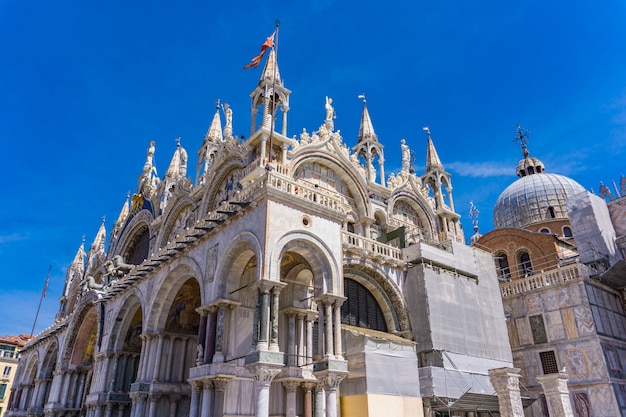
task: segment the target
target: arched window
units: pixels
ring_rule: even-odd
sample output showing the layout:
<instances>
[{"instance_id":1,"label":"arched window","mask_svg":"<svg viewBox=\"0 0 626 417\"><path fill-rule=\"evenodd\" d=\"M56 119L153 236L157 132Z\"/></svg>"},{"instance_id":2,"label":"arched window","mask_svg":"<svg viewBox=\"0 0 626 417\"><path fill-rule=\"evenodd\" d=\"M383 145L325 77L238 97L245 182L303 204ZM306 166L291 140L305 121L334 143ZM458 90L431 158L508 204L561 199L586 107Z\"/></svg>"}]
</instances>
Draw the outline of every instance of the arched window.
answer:
<instances>
[{"instance_id":1,"label":"arched window","mask_svg":"<svg viewBox=\"0 0 626 417\"><path fill-rule=\"evenodd\" d=\"M555 212L554 207L550 206L547 211L548 218L555 218Z\"/></svg>"},{"instance_id":2,"label":"arched window","mask_svg":"<svg viewBox=\"0 0 626 417\"><path fill-rule=\"evenodd\" d=\"M502 281L508 281L511 277L509 264L507 255L503 253L499 254L495 257L496 263L496 267L498 274L499 279Z\"/></svg>"},{"instance_id":3,"label":"arched window","mask_svg":"<svg viewBox=\"0 0 626 417\"><path fill-rule=\"evenodd\" d=\"M126 256L124 256L128 263L135 265L141 264L144 260L148 258L149 253L149 231L147 227L145 227L136 233L131 242L127 251Z\"/></svg>"},{"instance_id":4,"label":"arched window","mask_svg":"<svg viewBox=\"0 0 626 417\"><path fill-rule=\"evenodd\" d=\"M342 304L341 311L341 322L344 324L386 332L387 332L387 325L382 311L377 301L367 288L354 280L346 278L344 281L344 294L348 299Z\"/></svg>"},{"instance_id":5,"label":"arched window","mask_svg":"<svg viewBox=\"0 0 626 417\"><path fill-rule=\"evenodd\" d=\"M532 264L528 252L523 251L519 254L518 267L520 272L520 276L523 277L529 276L534 274L533 273Z\"/></svg>"},{"instance_id":6,"label":"arched window","mask_svg":"<svg viewBox=\"0 0 626 417\"><path fill-rule=\"evenodd\" d=\"M546 228L543 228L539 231L541 232L539 233L550 234L550 230Z\"/></svg>"},{"instance_id":7,"label":"arched window","mask_svg":"<svg viewBox=\"0 0 626 417\"><path fill-rule=\"evenodd\" d=\"M569 238L573 237L572 231L570 227L566 226L564 226L563 229L563 236L567 238Z\"/></svg>"}]
</instances>

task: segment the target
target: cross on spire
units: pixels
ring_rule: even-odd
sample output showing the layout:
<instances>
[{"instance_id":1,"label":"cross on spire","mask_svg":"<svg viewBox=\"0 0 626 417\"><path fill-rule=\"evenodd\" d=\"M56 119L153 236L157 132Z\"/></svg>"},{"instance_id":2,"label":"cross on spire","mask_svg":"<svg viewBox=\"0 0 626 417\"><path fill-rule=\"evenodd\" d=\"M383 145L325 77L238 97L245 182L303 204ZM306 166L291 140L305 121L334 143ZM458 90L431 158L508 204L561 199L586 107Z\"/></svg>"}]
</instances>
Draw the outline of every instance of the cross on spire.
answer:
<instances>
[{"instance_id":1,"label":"cross on spire","mask_svg":"<svg viewBox=\"0 0 626 417\"><path fill-rule=\"evenodd\" d=\"M524 158L528 157L529 153L527 149L528 138L530 137L530 132L527 130L523 128L518 124L515 132L515 136L513 140L515 142L519 143L519 144L522 148Z\"/></svg>"}]
</instances>

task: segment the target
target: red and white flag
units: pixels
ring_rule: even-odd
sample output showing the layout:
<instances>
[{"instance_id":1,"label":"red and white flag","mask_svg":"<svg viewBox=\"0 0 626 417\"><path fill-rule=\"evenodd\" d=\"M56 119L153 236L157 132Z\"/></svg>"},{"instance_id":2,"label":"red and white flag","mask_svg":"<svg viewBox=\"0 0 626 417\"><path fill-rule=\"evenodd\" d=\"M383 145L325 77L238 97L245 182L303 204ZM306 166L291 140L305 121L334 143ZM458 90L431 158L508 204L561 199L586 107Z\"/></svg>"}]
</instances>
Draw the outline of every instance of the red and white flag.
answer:
<instances>
[{"instance_id":1,"label":"red and white flag","mask_svg":"<svg viewBox=\"0 0 626 417\"><path fill-rule=\"evenodd\" d=\"M256 56L252 58L250 63L244 66L244 70L251 68L256 68L259 64L266 52L268 48L274 47L274 37L276 32L274 32L266 40L261 47L261 52Z\"/></svg>"}]
</instances>

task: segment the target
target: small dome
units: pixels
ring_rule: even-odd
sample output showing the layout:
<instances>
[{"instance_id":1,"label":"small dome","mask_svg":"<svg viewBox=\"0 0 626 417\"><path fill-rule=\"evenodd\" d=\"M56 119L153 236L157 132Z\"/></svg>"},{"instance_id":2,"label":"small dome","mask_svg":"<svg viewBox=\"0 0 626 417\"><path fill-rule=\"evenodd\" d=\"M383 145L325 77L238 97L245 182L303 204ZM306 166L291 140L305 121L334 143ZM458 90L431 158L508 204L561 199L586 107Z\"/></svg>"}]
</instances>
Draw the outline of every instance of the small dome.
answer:
<instances>
[{"instance_id":1,"label":"small dome","mask_svg":"<svg viewBox=\"0 0 626 417\"><path fill-rule=\"evenodd\" d=\"M552 219L567 219L566 198L585 191L584 187L572 179L558 174L542 173L535 172L531 175L526 175L521 177L503 191L497 200L494 210L494 228L523 228L531 224Z\"/></svg>"}]
</instances>

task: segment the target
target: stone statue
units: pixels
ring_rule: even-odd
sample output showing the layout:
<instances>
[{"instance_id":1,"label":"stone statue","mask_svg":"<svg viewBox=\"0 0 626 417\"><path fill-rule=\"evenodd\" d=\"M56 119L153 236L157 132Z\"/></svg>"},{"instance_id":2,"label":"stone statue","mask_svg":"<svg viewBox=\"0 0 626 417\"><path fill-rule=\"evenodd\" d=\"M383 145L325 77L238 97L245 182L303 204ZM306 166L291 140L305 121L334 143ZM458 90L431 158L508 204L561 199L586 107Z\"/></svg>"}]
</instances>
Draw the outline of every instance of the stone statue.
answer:
<instances>
[{"instance_id":1,"label":"stone statue","mask_svg":"<svg viewBox=\"0 0 626 417\"><path fill-rule=\"evenodd\" d=\"M197 350L196 365L199 366L203 365L204 364L203 351L203 346L200 344L197 345Z\"/></svg>"},{"instance_id":2,"label":"stone statue","mask_svg":"<svg viewBox=\"0 0 626 417\"><path fill-rule=\"evenodd\" d=\"M311 138L309 134L307 133L306 128L303 128L302 132L300 135L300 144L303 146L308 144L311 142Z\"/></svg>"},{"instance_id":3,"label":"stone statue","mask_svg":"<svg viewBox=\"0 0 626 417\"><path fill-rule=\"evenodd\" d=\"M401 139L402 161L402 171L410 172L410 151L409 147L406 143L405 139Z\"/></svg>"},{"instance_id":4,"label":"stone statue","mask_svg":"<svg viewBox=\"0 0 626 417\"><path fill-rule=\"evenodd\" d=\"M226 103L223 105L225 116L226 122L225 126L224 131L225 136L228 138L232 136L232 110L229 105L230 104Z\"/></svg>"},{"instance_id":5,"label":"stone statue","mask_svg":"<svg viewBox=\"0 0 626 417\"><path fill-rule=\"evenodd\" d=\"M125 263L121 255L115 255L111 260L107 261L104 265L107 271L106 275L115 278L119 278L125 275L133 269L136 265Z\"/></svg>"},{"instance_id":6,"label":"stone statue","mask_svg":"<svg viewBox=\"0 0 626 417\"><path fill-rule=\"evenodd\" d=\"M326 121L332 121L332 118L333 120L335 116L334 113L334 109L332 105L332 98L330 98L326 95L326 102L325 106L326 114Z\"/></svg>"},{"instance_id":7,"label":"stone statue","mask_svg":"<svg viewBox=\"0 0 626 417\"><path fill-rule=\"evenodd\" d=\"M95 290L99 294L105 292L101 290L103 290L104 286L103 284L100 284L96 282L94 277L92 276L87 276L87 277L83 283L82 290L83 293L87 292L91 290Z\"/></svg>"}]
</instances>

